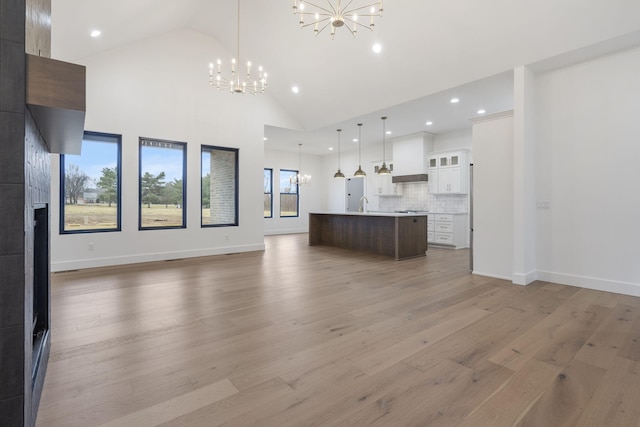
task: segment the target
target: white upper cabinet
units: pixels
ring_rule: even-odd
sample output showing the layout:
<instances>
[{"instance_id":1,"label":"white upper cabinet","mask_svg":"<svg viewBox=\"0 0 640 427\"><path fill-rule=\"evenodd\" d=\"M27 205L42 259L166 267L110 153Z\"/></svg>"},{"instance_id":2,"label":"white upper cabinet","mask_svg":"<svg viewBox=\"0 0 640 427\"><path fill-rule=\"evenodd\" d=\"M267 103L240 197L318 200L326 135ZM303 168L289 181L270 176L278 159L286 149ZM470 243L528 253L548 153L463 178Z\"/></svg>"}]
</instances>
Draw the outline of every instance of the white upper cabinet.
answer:
<instances>
[{"instance_id":1,"label":"white upper cabinet","mask_svg":"<svg viewBox=\"0 0 640 427\"><path fill-rule=\"evenodd\" d=\"M402 184L396 184L392 182L392 175L379 175L375 174L373 177L374 189L373 194L379 196L399 196L403 194L402 190L403 190Z\"/></svg>"},{"instance_id":2,"label":"white upper cabinet","mask_svg":"<svg viewBox=\"0 0 640 427\"><path fill-rule=\"evenodd\" d=\"M456 151L433 154L427 158L429 181L428 192L438 194L468 194L468 174L469 166L467 162L467 150Z\"/></svg>"}]
</instances>

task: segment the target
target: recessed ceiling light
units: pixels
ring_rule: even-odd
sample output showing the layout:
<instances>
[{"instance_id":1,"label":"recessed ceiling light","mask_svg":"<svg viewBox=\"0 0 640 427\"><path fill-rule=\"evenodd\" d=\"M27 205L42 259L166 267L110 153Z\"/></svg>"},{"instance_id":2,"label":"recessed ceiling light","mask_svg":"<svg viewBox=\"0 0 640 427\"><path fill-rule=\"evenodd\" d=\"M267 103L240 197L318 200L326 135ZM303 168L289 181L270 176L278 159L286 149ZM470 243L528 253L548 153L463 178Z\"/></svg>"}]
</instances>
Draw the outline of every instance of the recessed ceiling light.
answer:
<instances>
[{"instance_id":1,"label":"recessed ceiling light","mask_svg":"<svg viewBox=\"0 0 640 427\"><path fill-rule=\"evenodd\" d=\"M90 36L94 38L99 37L101 35L101 31L99 30L93 30L92 32L91 30Z\"/></svg>"},{"instance_id":2,"label":"recessed ceiling light","mask_svg":"<svg viewBox=\"0 0 640 427\"><path fill-rule=\"evenodd\" d=\"M477 111L477 114L485 114L486 112L486 110L482 109L481 109Z\"/></svg>"},{"instance_id":3,"label":"recessed ceiling light","mask_svg":"<svg viewBox=\"0 0 640 427\"><path fill-rule=\"evenodd\" d=\"M453 98L449 101L452 103L458 103L459 101L459 99L457 98Z\"/></svg>"},{"instance_id":4,"label":"recessed ceiling light","mask_svg":"<svg viewBox=\"0 0 640 427\"><path fill-rule=\"evenodd\" d=\"M269 139L266 137L264 137L263 140L266 141Z\"/></svg>"},{"instance_id":5,"label":"recessed ceiling light","mask_svg":"<svg viewBox=\"0 0 640 427\"><path fill-rule=\"evenodd\" d=\"M377 43L373 45L372 49L374 53L380 53L382 50L382 46L378 43Z\"/></svg>"},{"instance_id":6,"label":"recessed ceiling light","mask_svg":"<svg viewBox=\"0 0 640 427\"><path fill-rule=\"evenodd\" d=\"M330 152L331 151L333 150L333 147L330 147L328 148Z\"/></svg>"},{"instance_id":7,"label":"recessed ceiling light","mask_svg":"<svg viewBox=\"0 0 640 427\"><path fill-rule=\"evenodd\" d=\"M431 121L427 121L426 124L426 126L432 126L433 124L433 122Z\"/></svg>"},{"instance_id":8,"label":"recessed ceiling light","mask_svg":"<svg viewBox=\"0 0 640 427\"><path fill-rule=\"evenodd\" d=\"M353 138L353 142L358 142L358 139L357 138Z\"/></svg>"},{"instance_id":9,"label":"recessed ceiling light","mask_svg":"<svg viewBox=\"0 0 640 427\"><path fill-rule=\"evenodd\" d=\"M297 94L298 92L299 94L299 87L297 86L293 86L292 88L292 92Z\"/></svg>"},{"instance_id":10,"label":"recessed ceiling light","mask_svg":"<svg viewBox=\"0 0 640 427\"><path fill-rule=\"evenodd\" d=\"M388 135L392 134L392 132L390 131L386 131L387 136Z\"/></svg>"}]
</instances>

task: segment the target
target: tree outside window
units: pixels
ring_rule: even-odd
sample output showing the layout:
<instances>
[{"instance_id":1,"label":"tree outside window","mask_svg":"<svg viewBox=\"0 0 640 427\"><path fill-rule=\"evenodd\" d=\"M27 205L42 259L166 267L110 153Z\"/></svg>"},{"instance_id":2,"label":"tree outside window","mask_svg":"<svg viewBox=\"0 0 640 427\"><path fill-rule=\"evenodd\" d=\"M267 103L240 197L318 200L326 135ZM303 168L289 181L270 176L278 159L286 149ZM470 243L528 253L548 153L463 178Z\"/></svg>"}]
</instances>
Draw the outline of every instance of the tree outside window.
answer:
<instances>
[{"instance_id":1,"label":"tree outside window","mask_svg":"<svg viewBox=\"0 0 640 427\"><path fill-rule=\"evenodd\" d=\"M120 192L121 136L87 131L84 135L80 155L74 155L64 154L60 155L60 209L60 234L114 231L120 231Z\"/></svg>"},{"instance_id":2,"label":"tree outside window","mask_svg":"<svg viewBox=\"0 0 640 427\"><path fill-rule=\"evenodd\" d=\"M186 164L186 143L146 138L139 138L139 230L149 229L186 228L185 182Z\"/></svg>"},{"instance_id":3,"label":"tree outside window","mask_svg":"<svg viewBox=\"0 0 640 427\"><path fill-rule=\"evenodd\" d=\"M280 170L280 217L299 217L299 198L298 185L293 182L299 171L293 170Z\"/></svg>"},{"instance_id":4,"label":"tree outside window","mask_svg":"<svg viewBox=\"0 0 640 427\"><path fill-rule=\"evenodd\" d=\"M264 171L264 179L263 183L264 191L264 218L273 218L273 196L272 198L273 188L272 180L273 174L273 169L265 168Z\"/></svg>"}]
</instances>

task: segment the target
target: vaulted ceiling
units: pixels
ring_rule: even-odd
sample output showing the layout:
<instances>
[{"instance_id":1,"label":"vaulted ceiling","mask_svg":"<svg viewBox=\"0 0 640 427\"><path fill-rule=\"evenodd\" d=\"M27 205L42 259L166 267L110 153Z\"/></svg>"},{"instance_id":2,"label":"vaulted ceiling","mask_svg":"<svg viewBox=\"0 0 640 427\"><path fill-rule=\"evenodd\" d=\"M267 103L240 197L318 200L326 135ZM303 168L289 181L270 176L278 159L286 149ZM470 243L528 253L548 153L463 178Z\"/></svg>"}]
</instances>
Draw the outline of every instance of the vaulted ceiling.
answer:
<instances>
[{"instance_id":1,"label":"vaulted ceiling","mask_svg":"<svg viewBox=\"0 0 640 427\"><path fill-rule=\"evenodd\" d=\"M620 0L445 0L388 0L384 2L384 14L372 32L362 28L355 39L345 31L338 31L333 41L326 32L315 37L311 29L299 30L297 17L292 14L292 0L240 0L241 58L264 66L270 75L268 93L296 119L302 132L323 139L337 127L388 114L396 136L419 131L443 132L462 127L481 107L489 113L512 108L512 69L599 44L603 41L640 34L640 1ZM205 33L220 42L227 52L211 52L211 58L203 58L203 65L219 57L226 58L237 49L237 2L229 0L53 0L52 5L52 54L57 59L80 62L84 57L177 29L188 28ZM102 30L102 36L93 40L88 34L95 28ZM462 101L453 108L448 102L449 96L457 96ZM374 43L382 44L382 53L376 54L371 50ZM272 128L273 135L298 135ZM301 89L297 95L290 90L293 84ZM434 121L433 128L424 127L427 120Z\"/></svg>"}]
</instances>

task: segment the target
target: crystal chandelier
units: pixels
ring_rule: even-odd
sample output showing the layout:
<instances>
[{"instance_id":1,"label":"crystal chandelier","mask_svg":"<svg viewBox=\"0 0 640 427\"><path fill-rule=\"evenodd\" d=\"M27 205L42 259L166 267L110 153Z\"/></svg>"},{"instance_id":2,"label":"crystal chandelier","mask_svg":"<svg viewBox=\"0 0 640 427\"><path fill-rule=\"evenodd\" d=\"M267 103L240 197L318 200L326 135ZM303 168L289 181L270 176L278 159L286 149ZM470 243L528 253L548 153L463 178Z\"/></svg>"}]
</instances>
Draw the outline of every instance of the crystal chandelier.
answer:
<instances>
[{"instance_id":1,"label":"crystal chandelier","mask_svg":"<svg viewBox=\"0 0 640 427\"><path fill-rule=\"evenodd\" d=\"M383 8L382 1L364 4L372 0L326 0L327 4L322 6L306 0L293 0L293 13L299 16L300 29L311 26L314 26L314 32L316 36L328 27L330 27L330 34L333 40L336 28L345 27L355 38L359 26L373 31L375 25L374 18L382 16ZM311 17L310 22L305 22L305 17ZM363 21L370 21L363 23L360 22L361 17Z\"/></svg>"},{"instance_id":2,"label":"crystal chandelier","mask_svg":"<svg viewBox=\"0 0 640 427\"><path fill-rule=\"evenodd\" d=\"M341 129L337 129L338 135L338 169L336 173L334 174L334 178L345 178L345 176L343 172L341 171L340 166L340 134L342 130Z\"/></svg>"},{"instance_id":3,"label":"crystal chandelier","mask_svg":"<svg viewBox=\"0 0 640 427\"><path fill-rule=\"evenodd\" d=\"M303 144L299 143L299 165L298 172L295 176L291 176L289 180L290 184L299 186L302 185L309 184L311 180L311 175L304 174L301 174L301 149L302 145Z\"/></svg>"},{"instance_id":4,"label":"crystal chandelier","mask_svg":"<svg viewBox=\"0 0 640 427\"><path fill-rule=\"evenodd\" d=\"M380 175L386 175L391 174L391 170L387 167L385 159L386 144L385 143L386 135L385 124L387 117L381 117L383 126L383 162L377 173Z\"/></svg>"},{"instance_id":5,"label":"crystal chandelier","mask_svg":"<svg viewBox=\"0 0 640 427\"><path fill-rule=\"evenodd\" d=\"M232 93L239 93L243 94L248 93L254 95L263 93L267 86L267 74L260 65L258 68L257 78L252 77L252 63L247 61L244 74L240 68L240 0L238 0L237 15L238 24L237 35L237 56L231 60L231 69L230 74L222 74L222 62L219 58L215 67L213 63L209 63L209 84L216 87L218 90L223 89L227 89Z\"/></svg>"},{"instance_id":6,"label":"crystal chandelier","mask_svg":"<svg viewBox=\"0 0 640 427\"><path fill-rule=\"evenodd\" d=\"M358 123L360 124L357 124L359 133L358 142L358 148L359 154L358 152L359 165L358 169L354 174L354 176L358 177L362 177L366 176L366 172L361 168L361 139L362 139L361 135L362 123Z\"/></svg>"}]
</instances>

